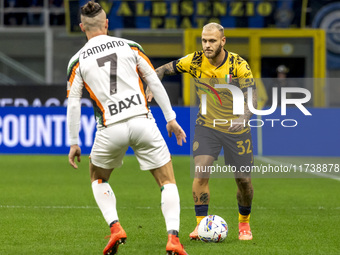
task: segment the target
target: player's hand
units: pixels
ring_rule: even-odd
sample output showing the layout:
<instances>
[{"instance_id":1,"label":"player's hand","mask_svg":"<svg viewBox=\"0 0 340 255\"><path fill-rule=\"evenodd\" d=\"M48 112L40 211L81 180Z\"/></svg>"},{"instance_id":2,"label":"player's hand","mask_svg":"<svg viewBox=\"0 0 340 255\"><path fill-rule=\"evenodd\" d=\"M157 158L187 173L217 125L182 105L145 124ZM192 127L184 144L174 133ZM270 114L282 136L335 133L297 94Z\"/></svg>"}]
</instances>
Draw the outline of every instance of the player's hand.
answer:
<instances>
[{"instance_id":1,"label":"player's hand","mask_svg":"<svg viewBox=\"0 0 340 255\"><path fill-rule=\"evenodd\" d=\"M175 119L170 121L169 121L166 126L168 133L169 137L172 137L172 133L174 133L176 137L178 146L179 145L182 146L182 142L186 143L186 135L184 131L181 127L177 122Z\"/></svg>"},{"instance_id":2,"label":"player's hand","mask_svg":"<svg viewBox=\"0 0 340 255\"><path fill-rule=\"evenodd\" d=\"M240 118L234 119L233 119L231 123L233 124L228 128L228 131L233 132L238 132L242 130L247 127L248 123L248 120L243 116L238 117Z\"/></svg>"},{"instance_id":3,"label":"player's hand","mask_svg":"<svg viewBox=\"0 0 340 255\"><path fill-rule=\"evenodd\" d=\"M79 146L77 145L71 145L68 157L69 158L69 162L72 167L76 169L78 168L77 164L75 162L75 157L77 157L77 161L80 162L81 160L81 150Z\"/></svg>"},{"instance_id":4,"label":"player's hand","mask_svg":"<svg viewBox=\"0 0 340 255\"><path fill-rule=\"evenodd\" d=\"M145 93L146 94L146 98L148 102L151 102L153 98L153 94L149 88L147 85Z\"/></svg>"}]
</instances>

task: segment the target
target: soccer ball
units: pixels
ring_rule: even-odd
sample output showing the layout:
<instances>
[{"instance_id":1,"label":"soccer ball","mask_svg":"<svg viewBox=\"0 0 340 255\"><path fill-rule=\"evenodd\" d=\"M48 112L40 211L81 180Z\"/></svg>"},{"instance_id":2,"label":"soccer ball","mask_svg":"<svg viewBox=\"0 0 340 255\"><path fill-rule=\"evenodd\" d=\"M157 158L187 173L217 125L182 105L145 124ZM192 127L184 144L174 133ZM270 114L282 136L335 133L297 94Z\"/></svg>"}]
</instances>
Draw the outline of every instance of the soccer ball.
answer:
<instances>
[{"instance_id":1,"label":"soccer ball","mask_svg":"<svg viewBox=\"0 0 340 255\"><path fill-rule=\"evenodd\" d=\"M198 236L201 241L208 242L221 242L225 239L226 239L228 232L228 226L224 219L219 216L215 215L209 215L202 219L198 227Z\"/></svg>"}]
</instances>

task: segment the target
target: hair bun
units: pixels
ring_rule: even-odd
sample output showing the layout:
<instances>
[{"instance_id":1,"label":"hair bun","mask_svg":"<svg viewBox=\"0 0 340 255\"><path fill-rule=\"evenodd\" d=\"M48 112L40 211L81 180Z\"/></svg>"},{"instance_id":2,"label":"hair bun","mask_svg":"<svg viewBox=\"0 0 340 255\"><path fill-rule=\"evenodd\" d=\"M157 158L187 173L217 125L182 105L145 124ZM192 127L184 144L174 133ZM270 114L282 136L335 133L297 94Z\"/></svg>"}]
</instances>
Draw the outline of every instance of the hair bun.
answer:
<instances>
[{"instance_id":1,"label":"hair bun","mask_svg":"<svg viewBox=\"0 0 340 255\"><path fill-rule=\"evenodd\" d=\"M89 17L93 17L97 15L102 11L102 7L97 3L93 1L89 1L88 3L84 5L81 9L81 15L82 15Z\"/></svg>"}]
</instances>

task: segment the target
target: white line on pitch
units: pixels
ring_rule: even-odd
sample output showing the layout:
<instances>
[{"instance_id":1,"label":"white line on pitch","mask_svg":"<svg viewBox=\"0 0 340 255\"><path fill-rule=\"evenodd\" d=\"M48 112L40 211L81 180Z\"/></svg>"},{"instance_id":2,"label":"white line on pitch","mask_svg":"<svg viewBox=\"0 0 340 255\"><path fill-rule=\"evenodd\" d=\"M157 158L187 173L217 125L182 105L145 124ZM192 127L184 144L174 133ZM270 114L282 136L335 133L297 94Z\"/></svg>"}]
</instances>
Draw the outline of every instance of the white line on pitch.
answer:
<instances>
[{"instance_id":1,"label":"white line on pitch","mask_svg":"<svg viewBox=\"0 0 340 255\"><path fill-rule=\"evenodd\" d=\"M266 163L277 165L289 166L294 163L286 163L271 159L266 157L260 156L259 156L255 158ZM306 173L311 174L326 178L332 179L338 181L340 181L340 177L336 176L336 175L321 173L306 171L308 172L303 172Z\"/></svg>"},{"instance_id":2,"label":"white line on pitch","mask_svg":"<svg viewBox=\"0 0 340 255\"><path fill-rule=\"evenodd\" d=\"M1 208L12 209L92 209L99 210L97 206L37 206L17 205L0 205L0 210ZM327 208L320 206L316 207L290 207L290 209L297 210L305 209L314 210L325 210L323 209L332 210L340 210L340 207L331 208ZM136 206L138 207L120 207L117 209L131 209L150 210L158 210L161 208L159 207L140 207ZM235 207L227 207L211 206L210 209L215 210L237 210L238 208L234 206ZM252 209L257 210L280 210L283 208L270 208L258 206L257 206ZM186 207L181 207L181 210L194 210L194 206L188 206Z\"/></svg>"}]
</instances>

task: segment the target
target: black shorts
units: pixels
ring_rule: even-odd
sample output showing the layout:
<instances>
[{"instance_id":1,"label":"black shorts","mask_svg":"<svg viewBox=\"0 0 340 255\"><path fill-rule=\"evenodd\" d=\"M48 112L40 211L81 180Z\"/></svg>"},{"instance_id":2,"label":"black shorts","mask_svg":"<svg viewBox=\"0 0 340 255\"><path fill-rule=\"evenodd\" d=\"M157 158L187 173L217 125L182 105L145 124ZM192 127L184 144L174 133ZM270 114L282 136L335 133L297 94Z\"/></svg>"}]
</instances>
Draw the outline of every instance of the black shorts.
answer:
<instances>
[{"instance_id":1,"label":"black shorts","mask_svg":"<svg viewBox=\"0 0 340 255\"><path fill-rule=\"evenodd\" d=\"M250 130L242 134L233 134L225 133L206 127L197 125L195 128L195 132L193 146L193 156L195 157L199 155L209 155L213 157L217 160L223 146L225 163L226 165L235 166L238 170L242 166L253 166L254 162L253 157L253 150L252 139Z\"/></svg>"}]
</instances>

